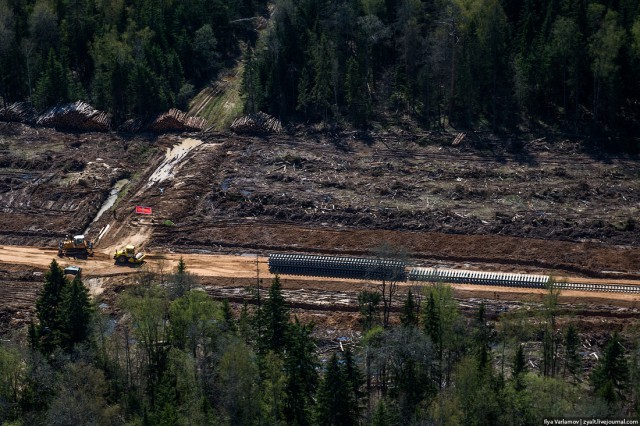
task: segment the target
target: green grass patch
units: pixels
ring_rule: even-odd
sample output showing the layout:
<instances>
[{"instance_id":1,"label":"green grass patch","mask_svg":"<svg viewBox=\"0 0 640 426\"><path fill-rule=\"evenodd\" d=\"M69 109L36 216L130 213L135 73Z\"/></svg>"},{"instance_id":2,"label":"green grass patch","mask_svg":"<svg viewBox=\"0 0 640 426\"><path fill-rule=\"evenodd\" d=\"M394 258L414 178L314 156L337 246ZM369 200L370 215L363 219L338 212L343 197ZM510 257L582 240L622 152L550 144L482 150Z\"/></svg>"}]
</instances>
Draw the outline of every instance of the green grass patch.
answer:
<instances>
[{"instance_id":1,"label":"green grass patch","mask_svg":"<svg viewBox=\"0 0 640 426\"><path fill-rule=\"evenodd\" d=\"M208 126L212 127L216 130L227 130L234 120L243 113L244 102L240 95L242 78L243 64L240 62L236 67L218 81L204 89L194 97L189 106L189 113L203 118L207 121Z\"/></svg>"}]
</instances>

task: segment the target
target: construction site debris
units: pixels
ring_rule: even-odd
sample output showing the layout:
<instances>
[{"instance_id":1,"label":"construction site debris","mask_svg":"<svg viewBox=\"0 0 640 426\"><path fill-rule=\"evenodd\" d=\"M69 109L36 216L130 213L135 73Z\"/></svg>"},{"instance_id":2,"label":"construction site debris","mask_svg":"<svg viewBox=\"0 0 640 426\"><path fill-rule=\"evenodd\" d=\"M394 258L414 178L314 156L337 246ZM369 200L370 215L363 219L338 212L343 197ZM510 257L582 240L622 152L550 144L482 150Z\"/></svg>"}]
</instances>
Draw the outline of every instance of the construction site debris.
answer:
<instances>
[{"instance_id":1,"label":"construction site debris","mask_svg":"<svg viewBox=\"0 0 640 426\"><path fill-rule=\"evenodd\" d=\"M51 108L37 119L37 124L42 126L77 130L94 131L109 131L111 123L111 118L110 114L97 110L87 103L81 101L77 101L73 103Z\"/></svg>"},{"instance_id":2,"label":"construction site debris","mask_svg":"<svg viewBox=\"0 0 640 426\"><path fill-rule=\"evenodd\" d=\"M278 119L262 112L258 112L258 113L246 115L235 119L231 125L231 130L237 133L260 134L281 133L283 129L282 124Z\"/></svg>"}]
</instances>

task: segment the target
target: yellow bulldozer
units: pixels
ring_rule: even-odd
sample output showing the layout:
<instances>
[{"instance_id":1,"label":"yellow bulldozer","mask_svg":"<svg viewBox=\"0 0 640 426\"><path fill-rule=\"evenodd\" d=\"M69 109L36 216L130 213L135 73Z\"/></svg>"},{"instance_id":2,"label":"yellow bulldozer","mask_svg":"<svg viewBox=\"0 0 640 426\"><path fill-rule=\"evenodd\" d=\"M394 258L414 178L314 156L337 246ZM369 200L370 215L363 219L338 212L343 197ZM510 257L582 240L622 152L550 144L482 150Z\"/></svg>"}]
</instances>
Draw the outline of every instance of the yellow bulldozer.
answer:
<instances>
[{"instance_id":1,"label":"yellow bulldozer","mask_svg":"<svg viewBox=\"0 0 640 426\"><path fill-rule=\"evenodd\" d=\"M136 252L134 245L128 245L123 249L116 250L116 251L113 257L117 264L121 265L130 264L139 264L143 263L145 257L145 253L141 252Z\"/></svg>"},{"instance_id":2,"label":"yellow bulldozer","mask_svg":"<svg viewBox=\"0 0 640 426\"><path fill-rule=\"evenodd\" d=\"M64 240L58 243L58 256L63 257L63 256L76 257L85 257L94 255L93 247L93 243L87 240L84 235L77 235L72 238L68 237Z\"/></svg>"}]
</instances>

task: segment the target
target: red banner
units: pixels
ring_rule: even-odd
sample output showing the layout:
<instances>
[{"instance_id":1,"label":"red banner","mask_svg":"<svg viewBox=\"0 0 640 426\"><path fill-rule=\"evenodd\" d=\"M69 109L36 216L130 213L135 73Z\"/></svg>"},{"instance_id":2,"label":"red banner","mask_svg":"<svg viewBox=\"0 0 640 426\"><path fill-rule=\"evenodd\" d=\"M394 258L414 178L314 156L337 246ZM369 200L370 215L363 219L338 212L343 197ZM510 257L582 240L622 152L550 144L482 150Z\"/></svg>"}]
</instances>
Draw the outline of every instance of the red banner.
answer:
<instances>
[{"instance_id":1,"label":"red banner","mask_svg":"<svg viewBox=\"0 0 640 426\"><path fill-rule=\"evenodd\" d=\"M143 214L148 215L152 214L152 208L150 207L136 206L135 208L135 212L138 214Z\"/></svg>"}]
</instances>

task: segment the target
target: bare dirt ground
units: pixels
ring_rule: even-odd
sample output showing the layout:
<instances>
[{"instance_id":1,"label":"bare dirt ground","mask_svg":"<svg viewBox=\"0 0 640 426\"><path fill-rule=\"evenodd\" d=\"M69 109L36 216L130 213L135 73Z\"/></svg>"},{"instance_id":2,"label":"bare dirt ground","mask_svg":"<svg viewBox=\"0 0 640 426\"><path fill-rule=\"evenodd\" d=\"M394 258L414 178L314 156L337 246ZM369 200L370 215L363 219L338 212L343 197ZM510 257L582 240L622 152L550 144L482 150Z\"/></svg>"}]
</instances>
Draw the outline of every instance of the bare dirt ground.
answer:
<instances>
[{"instance_id":1,"label":"bare dirt ground","mask_svg":"<svg viewBox=\"0 0 640 426\"><path fill-rule=\"evenodd\" d=\"M279 251L364 255L383 241L406 247L419 264L577 277L632 280L640 279L640 240L636 222L640 208L640 164L636 158L596 152L576 141L548 138L514 143L470 136L460 147L451 147L452 134L411 135L400 132L371 135L296 134L262 138L220 134L143 136L65 133L0 122L0 245L0 296L4 302L0 322L22 321L32 308L44 269L55 255L55 243L65 235L83 232L97 242L97 255L87 260L62 260L83 267L93 293L111 300L133 270L115 267L110 256L115 247L131 242L150 252L149 264L171 269L183 254L191 271L200 275L204 286L213 296L244 300L244 289L256 282L254 256L226 258L215 254L263 254ZM290 277L283 280L296 309L328 324L354 326L355 295L372 284ZM565 292L563 303L604 317L627 318L636 315L637 296ZM457 296L466 300L493 300L500 305L516 299L523 303L539 303L542 292L457 286ZM97 221L92 222L114 185L125 177L128 181L112 206ZM154 208L153 217L137 217L132 211L137 204ZM258 265L265 284L269 278L264 261Z\"/></svg>"}]
</instances>

